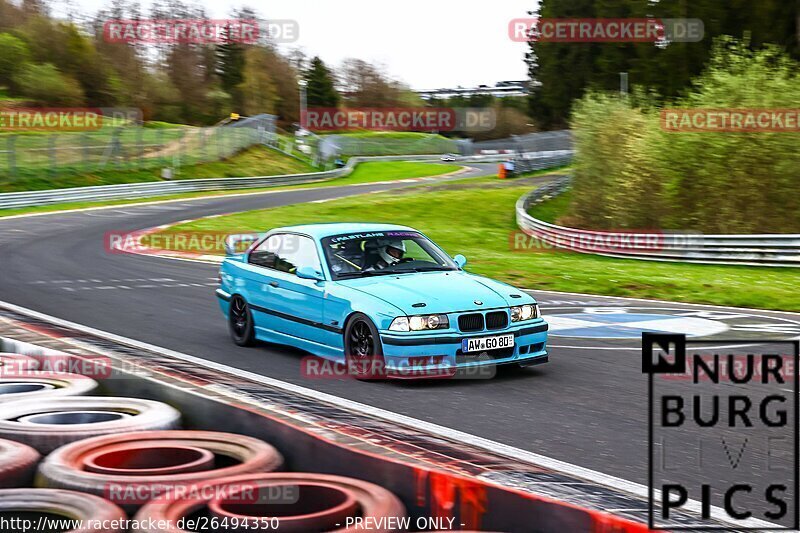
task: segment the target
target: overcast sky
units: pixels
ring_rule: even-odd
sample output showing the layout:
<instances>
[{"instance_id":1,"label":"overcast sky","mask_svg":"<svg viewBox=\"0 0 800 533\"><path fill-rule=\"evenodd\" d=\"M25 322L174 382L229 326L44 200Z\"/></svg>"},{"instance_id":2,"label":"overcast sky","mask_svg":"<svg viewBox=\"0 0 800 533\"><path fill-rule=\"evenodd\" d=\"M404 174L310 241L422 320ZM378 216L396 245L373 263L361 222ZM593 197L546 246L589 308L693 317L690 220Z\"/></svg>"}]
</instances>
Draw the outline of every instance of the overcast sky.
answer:
<instances>
[{"instance_id":1,"label":"overcast sky","mask_svg":"<svg viewBox=\"0 0 800 533\"><path fill-rule=\"evenodd\" d=\"M520 80L528 78L524 61L526 44L512 42L508 37L507 28L510 19L526 16L526 11L534 8L538 0L493 0L489 2L473 0L405 0L401 2L389 2L378 0L323 0L241 1L199 0L214 18L227 17L233 8L247 5L256 8L263 17L270 19L294 19L300 24L300 38L293 46L303 49L309 56L318 55L326 62L336 65L344 58L355 57L383 64L391 75L401 79L416 89L492 84L502 80ZM68 0L85 11L92 13L106 5L109 0ZM67 0L56 0L61 11ZM148 0L141 0L144 7L149 5Z\"/></svg>"}]
</instances>

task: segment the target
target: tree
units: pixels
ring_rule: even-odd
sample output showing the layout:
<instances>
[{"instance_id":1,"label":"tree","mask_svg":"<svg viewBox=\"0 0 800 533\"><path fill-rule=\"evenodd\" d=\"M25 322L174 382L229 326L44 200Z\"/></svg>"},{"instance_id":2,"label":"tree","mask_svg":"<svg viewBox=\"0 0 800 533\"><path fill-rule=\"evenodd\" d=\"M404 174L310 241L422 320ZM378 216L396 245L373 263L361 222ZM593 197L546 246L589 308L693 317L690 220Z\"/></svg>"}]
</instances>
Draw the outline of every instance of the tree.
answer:
<instances>
[{"instance_id":1,"label":"tree","mask_svg":"<svg viewBox=\"0 0 800 533\"><path fill-rule=\"evenodd\" d=\"M21 24L25 17L26 16L22 9L9 0L0 0L0 31L8 30L16 27Z\"/></svg>"},{"instance_id":2,"label":"tree","mask_svg":"<svg viewBox=\"0 0 800 533\"><path fill-rule=\"evenodd\" d=\"M350 58L343 61L341 69L342 76L339 78L340 90L346 97L348 104L357 107L395 107L401 105L402 94L405 89L400 83L388 77L380 67L359 59Z\"/></svg>"},{"instance_id":3,"label":"tree","mask_svg":"<svg viewBox=\"0 0 800 533\"><path fill-rule=\"evenodd\" d=\"M243 80L237 88L242 96L244 112L250 115L265 113L274 113L279 99L276 86L268 70L269 59L267 51L261 47L252 47L245 52L245 63L243 71Z\"/></svg>"},{"instance_id":4,"label":"tree","mask_svg":"<svg viewBox=\"0 0 800 533\"><path fill-rule=\"evenodd\" d=\"M242 104L241 97L237 88L244 80L244 76L243 72L245 64L245 46L235 41L230 38L231 28L226 28L223 35L223 43L216 47L216 72L219 78L223 90L229 93L233 97L234 105L239 106Z\"/></svg>"},{"instance_id":5,"label":"tree","mask_svg":"<svg viewBox=\"0 0 800 533\"><path fill-rule=\"evenodd\" d=\"M28 47L24 41L8 33L0 33L0 84L7 84L12 83L15 76L30 60L30 52Z\"/></svg>"},{"instance_id":6,"label":"tree","mask_svg":"<svg viewBox=\"0 0 800 533\"><path fill-rule=\"evenodd\" d=\"M727 2L716 0L542 0L535 15L540 18L619 18L700 19L704 25L704 36L700 42L621 43L586 43L530 42L526 57L532 88L529 100L529 114L544 128L562 127L566 125L574 102L590 90L617 90L620 72L628 72L630 85L643 87L659 96L662 101L676 98L690 90L692 79L699 75L708 63L715 38L721 35L748 38L752 50L766 43L776 43L796 58L800 56L800 2L783 0L731 0Z\"/></svg>"},{"instance_id":7,"label":"tree","mask_svg":"<svg viewBox=\"0 0 800 533\"><path fill-rule=\"evenodd\" d=\"M530 41L530 49L526 57L530 77L532 81L529 102L529 113L542 128L556 128L565 126L573 101L583 95L590 82L593 69L596 44L590 43L566 43ZM542 0L535 16L541 18L585 18L594 16L594 0Z\"/></svg>"},{"instance_id":8,"label":"tree","mask_svg":"<svg viewBox=\"0 0 800 533\"><path fill-rule=\"evenodd\" d=\"M339 95L335 88L332 73L317 55L311 61L310 67L305 73L305 79L308 83L307 88L307 101L309 107L327 107L334 108L338 106L339 100Z\"/></svg>"},{"instance_id":9,"label":"tree","mask_svg":"<svg viewBox=\"0 0 800 533\"><path fill-rule=\"evenodd\" d=\"M78 106L84 104L84 95L79 84L72 78L59 72L54 65L47 63L40 65L28 64L18 73L14 81L22 95L30 98L43 105L72 106Z\"/></svg>"},{"instance_id":10,"label":"tree","mask_svg":"<svg viewBox=\"0 0 800 533\"><path fill-rule=\"evenodd\" d=\"M279 123L285 126L300 122L299 97L298 73L287 59L271 47L264 47L263 51L267 71L275 86L277 97L275 105L275 112L279 117Z\"/></svg>"}]
</instances>

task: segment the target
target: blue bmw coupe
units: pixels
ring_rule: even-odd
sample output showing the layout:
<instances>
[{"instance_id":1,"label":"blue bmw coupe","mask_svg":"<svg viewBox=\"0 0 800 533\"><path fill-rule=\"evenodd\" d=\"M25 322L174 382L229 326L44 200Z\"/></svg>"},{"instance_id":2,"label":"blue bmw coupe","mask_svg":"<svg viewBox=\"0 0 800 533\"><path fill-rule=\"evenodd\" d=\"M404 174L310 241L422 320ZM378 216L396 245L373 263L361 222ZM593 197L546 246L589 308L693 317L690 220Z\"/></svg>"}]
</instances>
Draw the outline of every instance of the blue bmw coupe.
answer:
<instances>
[{"instance_id":1,"label":"blue bmw coupe","mask_svg":"<svg viewBox=\"0 0 800 533\"><path fill-rule=\"evenodd\" d=\"M216 292L235 344L242 346L252 345L256 340L293 346L325 359L343 363L360 379L383 377L445 377L465 369L506 364L525 366L547 362L546 342L548 326L542 318L535 300L529 295L509 285L463 271L466 260L461 254L452 258L421 233L409 227L381 224L334 223L287 227L271 230L243 251L236 248L236 236L230 237L220 273L221 284Z\"/></svg>"}]
</instances>

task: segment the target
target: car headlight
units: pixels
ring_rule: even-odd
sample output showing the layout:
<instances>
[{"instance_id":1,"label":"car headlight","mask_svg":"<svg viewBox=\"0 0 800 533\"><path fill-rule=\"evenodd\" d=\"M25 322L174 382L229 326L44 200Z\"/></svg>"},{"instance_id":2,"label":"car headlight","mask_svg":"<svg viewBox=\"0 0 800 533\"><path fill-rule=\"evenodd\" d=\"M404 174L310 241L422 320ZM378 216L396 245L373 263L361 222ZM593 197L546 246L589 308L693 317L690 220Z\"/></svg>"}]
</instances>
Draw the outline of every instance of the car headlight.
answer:
<instances>
[{"instance_id":1,"label":"car headlight","mask_svg":"<svg viewBox=\"0 0 800 533\"><path fill-rule=\"evenodd\" d=\"M511 316L512 322L518 322L538 318L540 315L538 304L528 304L511 308Z\"/></svg>"},{"instance_id":2,"label":"car headlight","mask_svg":"<svg viewBox=\"0 0 800 533\"><path fill-rule=\"evenodd\" d=\"M449 328L449 321L446 314L438 314L434 315L423 315L407 317L398 317L393 320L389 328L390 331L403 331L403 332L441 329L445 329Z\"/></svg>"}]
</instances>

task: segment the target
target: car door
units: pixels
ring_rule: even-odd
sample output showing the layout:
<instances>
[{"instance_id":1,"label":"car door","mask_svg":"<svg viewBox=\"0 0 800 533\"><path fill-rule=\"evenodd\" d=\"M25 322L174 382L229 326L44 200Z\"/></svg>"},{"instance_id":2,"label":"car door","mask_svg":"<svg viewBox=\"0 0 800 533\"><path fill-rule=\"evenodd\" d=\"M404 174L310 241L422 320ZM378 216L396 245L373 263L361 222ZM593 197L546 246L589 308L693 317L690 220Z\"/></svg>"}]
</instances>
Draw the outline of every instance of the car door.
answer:
<instances>
[{"instance_id":1,"label":"car door","mask_svg":"<svg viewBox=\"0 0 800 533\"><path fill-rule=\"evenodd\" d=\"M273 304L272 299L274 295L272 294L273 284L277 283L276 277L277 249L279 245L279 239L275 239L271 236L261 242L248 254L246 262L238 266L240 279L244 285L244 293L252 311L256 328L263 335L271 336L277 325L275 316L269 312Z\"/></svg>"},{"instance_id":2,"label":"car door","mask_svg":"<svg viewBox=\"0 0 800 533\"><path fill-rule=\"evenodd\" d=\"M265 306L272 316L270 320L271 328L276 334L287 337L321 344L325 337L323 328L324 296L324 282L299 278L296 274L297 269L305 267L321 273L322 269L315 241L308 236L291 233L282 233L269 237L268 252L274 254L274 263L266 267L269 287L267 300Z\"/></svg>"}]
</instances>

